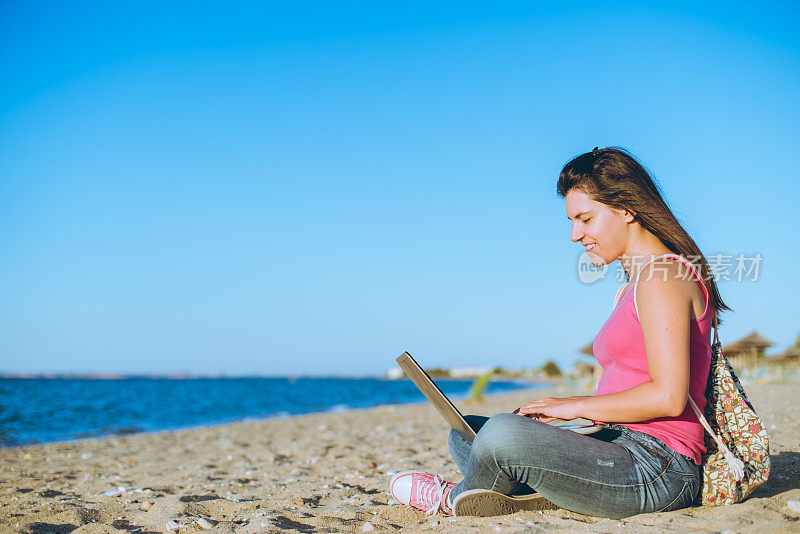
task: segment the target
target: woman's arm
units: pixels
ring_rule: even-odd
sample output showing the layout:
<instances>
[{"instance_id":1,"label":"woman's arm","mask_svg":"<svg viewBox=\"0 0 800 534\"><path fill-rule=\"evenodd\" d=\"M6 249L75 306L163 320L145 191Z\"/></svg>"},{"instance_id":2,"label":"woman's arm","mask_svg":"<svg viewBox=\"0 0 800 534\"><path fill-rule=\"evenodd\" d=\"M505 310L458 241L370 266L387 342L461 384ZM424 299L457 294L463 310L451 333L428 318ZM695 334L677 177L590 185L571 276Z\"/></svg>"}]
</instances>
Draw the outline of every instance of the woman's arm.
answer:
<instances>
[{"instance_id":1,"label":"woman's arm","mask_svg":"<svg viewBox=\"0 0 800 534\"><path fill-rule=\"evenodd\" d=\"M520 415L540 415L542 420L583 418L613 422L636 422L662 417L673 417L682 414L687 401L689 382L689 344L693 297L701 290L693 279L685 280L678 276L678 265L670 261L665 281L663 271L650 276L650 265L641 275L637 291L637 302L645 345L650 380L633 388L614 394L560 398L546 398L528 403L517 410Z\"/></svg>"}]
</instances>

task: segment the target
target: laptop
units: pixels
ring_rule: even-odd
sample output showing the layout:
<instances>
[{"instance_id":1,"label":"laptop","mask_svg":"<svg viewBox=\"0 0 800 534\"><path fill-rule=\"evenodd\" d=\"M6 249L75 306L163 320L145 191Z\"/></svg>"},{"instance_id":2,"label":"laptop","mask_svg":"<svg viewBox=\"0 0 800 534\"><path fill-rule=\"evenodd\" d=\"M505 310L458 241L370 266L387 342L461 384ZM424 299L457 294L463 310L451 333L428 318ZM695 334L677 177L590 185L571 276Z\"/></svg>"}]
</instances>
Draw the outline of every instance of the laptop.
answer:
<instances>
[{"instance_id":1,"label":"laptop","mask_svg":"<svg viewBox=\"0 0 800 534\"><path fill-rule=\"evenodd\" d=\"M468 424L458 409L433 381L408 352L404 352L396 360L400 367L450 425L466 442L471 443L477 434Z\"/></svg>"},{"instance_id":2,"label":"laptop","mask_svg":"<svg viewBox=\"0 0 800 534\"><path fill-rule=\"evenodd\" d=\"M471 443L477 434L468 424L459 410L441 390L408 352L404 352L396 360L400 367L448 423L466 442ZM591 423L587 424L559 424L564 422L560 421L555 426L582 434L591 434L603 428L602 426Z\"/></svg>"}]
</instances>

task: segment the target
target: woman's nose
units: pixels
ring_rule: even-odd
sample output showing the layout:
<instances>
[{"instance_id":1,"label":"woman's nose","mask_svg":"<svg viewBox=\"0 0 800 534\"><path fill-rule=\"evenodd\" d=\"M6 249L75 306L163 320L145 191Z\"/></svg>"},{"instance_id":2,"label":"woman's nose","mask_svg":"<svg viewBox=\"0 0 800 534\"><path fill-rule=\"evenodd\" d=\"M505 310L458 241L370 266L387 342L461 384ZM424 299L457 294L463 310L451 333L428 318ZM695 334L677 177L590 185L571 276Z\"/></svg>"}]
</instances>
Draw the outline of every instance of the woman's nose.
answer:
<instances>
[{"instance_id":1,"label":"woman's nose","mask_svg":"<svg viewBox=\"0 0 800 534\"><path fill-rule=\"evenodd\" d=\"M583 231L578 230L574 224L571 231L571 235L570 237L573 242L577 242L581 240L584 235Z\"/></svg>"}]
</instances>

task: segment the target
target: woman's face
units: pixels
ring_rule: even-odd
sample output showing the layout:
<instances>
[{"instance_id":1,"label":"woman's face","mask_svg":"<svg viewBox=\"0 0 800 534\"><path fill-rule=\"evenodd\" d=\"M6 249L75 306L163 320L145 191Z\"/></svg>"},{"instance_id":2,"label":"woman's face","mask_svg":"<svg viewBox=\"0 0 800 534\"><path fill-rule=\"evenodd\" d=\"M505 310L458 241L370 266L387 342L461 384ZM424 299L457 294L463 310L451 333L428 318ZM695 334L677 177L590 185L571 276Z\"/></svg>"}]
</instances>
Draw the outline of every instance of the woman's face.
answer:
<instances>
[{"instance_id":1,"label":"woman's face","mask_svg":"<svg viewBox=\"0 0 800 534\"><path fill-rule=\"evenodd\" d=\"M630 228L628 223L634 219L627 211L617 211L604 204L594 200L584 192L572 188L565 197L565 205L568 219L572 222L572 229L570 237L573 242L580 242L591 256L595 265L610 264L626 252Z\"/></svg>"}]
</instances>

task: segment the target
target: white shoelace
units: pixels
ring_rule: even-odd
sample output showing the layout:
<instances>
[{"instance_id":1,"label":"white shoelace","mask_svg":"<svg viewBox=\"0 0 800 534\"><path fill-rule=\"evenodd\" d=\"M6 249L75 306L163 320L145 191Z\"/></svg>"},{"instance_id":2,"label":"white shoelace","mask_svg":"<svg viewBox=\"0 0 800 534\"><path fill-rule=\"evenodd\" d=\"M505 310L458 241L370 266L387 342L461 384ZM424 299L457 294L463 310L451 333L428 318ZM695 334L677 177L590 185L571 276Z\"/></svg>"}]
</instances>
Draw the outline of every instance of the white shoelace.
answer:
<instances>
[{"instance_id":1,"label":"white shoelace","mask_svg":"<svg viewBox=\"0 0 800 534\"><path fill-rule=\"evenodd\" d=\"M439 473L433 476L433 483L419 483L416 488L417 492L416 498L418 503L431 503L425 515L432 515L436 513L440 507L445 510L444 496L447 489L447 484Z\"/></svg>"}]
</instances>

